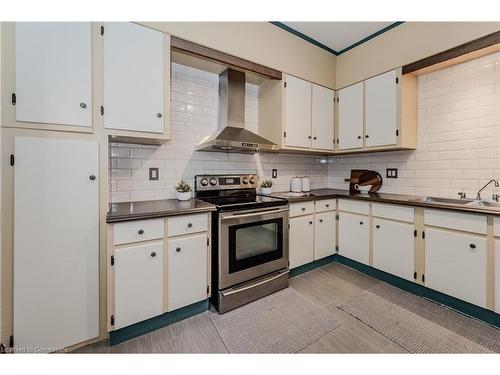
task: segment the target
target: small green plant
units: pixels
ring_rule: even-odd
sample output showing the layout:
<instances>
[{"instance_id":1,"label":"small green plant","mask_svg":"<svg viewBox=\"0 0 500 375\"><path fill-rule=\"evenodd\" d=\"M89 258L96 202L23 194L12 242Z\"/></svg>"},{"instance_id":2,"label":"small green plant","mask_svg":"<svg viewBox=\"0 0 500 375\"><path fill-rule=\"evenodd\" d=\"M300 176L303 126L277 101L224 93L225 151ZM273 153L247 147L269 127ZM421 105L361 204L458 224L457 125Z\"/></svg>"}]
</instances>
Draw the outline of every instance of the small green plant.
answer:
<instances>
[{"instance_id":1,"label":"small green plant","mask_svg":"<svg viewBox=\"0 0 500 375\"><path fill-rule=\"evenodd\" d=\"M181 180L176 186L175 188L177 192L183 193L186 192L191 192L192 190L192 189L191 185L187 182L183 180Z\"/></svg>"},{"instance_id":2,"label":"small green plant","mask_svg":"<svg viewBox=\"0 0 500 375\"><path fill-rule=\"evenodd\" d=\"M261 187L266 188L271 188L273 184L272 180L266 180L268 179L264 180L263 180L261 184Z\"/></svg>"}]
</instances>

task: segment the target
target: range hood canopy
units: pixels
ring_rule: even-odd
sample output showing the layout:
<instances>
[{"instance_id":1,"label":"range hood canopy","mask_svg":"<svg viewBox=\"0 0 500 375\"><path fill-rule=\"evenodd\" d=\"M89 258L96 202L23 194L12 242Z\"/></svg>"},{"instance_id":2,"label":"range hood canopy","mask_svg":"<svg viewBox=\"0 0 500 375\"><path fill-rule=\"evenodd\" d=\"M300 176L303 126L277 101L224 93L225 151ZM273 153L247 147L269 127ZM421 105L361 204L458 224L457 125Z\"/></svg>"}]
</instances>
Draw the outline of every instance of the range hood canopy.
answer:
<instances>
[{"instance_id":1,"label":"range hood canopy","mask_svg":"<svg viewBox=\"0 0 500 375\"><path fill-rule=\"evenodd\" d=\"M245 72L229 68L219 75L219 127L218 131L203 140L197 145L196 150L201 151L237 152L242 153L254 153L260 151L271 152L280 150L278 145L244 128L245 108Z\"/></svg>"}]
</instances>

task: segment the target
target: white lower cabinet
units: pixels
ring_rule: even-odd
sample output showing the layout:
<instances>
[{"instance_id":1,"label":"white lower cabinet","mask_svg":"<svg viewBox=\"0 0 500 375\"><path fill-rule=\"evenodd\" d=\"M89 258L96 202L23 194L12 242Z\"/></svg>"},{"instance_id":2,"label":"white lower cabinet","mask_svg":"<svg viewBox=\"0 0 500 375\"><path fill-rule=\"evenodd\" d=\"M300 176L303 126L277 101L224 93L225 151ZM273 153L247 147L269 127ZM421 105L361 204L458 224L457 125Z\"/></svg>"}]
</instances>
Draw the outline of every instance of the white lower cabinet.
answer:
<instances>
[{"instance_id":1,"label":"white lower cabinet","mask_svg":"<svg viewBox=\"0 0 500 375\"><path fill-rule=\"evenodd\" d=\"M369 265L369 217L362 215L343 212L339 212L339 254L346 257L365 264Z\"/></svg>"},{"instance_id":2,"label":"white lower cabinet","mask_svg":"<svg viewBox=\"0 0 500 375\"><path fill-rule=\"evenodd\" d=\"M115 318L114 329L118 329L150 318L159 315L163 313L163 241L158 241L153 243L141 245L118 248L114 249L114 316Z\"/></svg>"},{"instance_id":3,"label":"white lower cabinet","mask_svg":"<svg viewBox=\"0 0 500 375\"><path fill-rule=\"evenodd\" d=\"M322 213L317 213L315 216L315 242L314 261L325 257L334 254L335 248L335 237L336 232L335 219L335 212L326 212Z\"/></svg>"},{"instance_id":4,"label":"white lower cabinet","mask_svg":"<svg viewBox=\"0 0 500 375\"><path fill-rule=\"evenodd\" d=\"M168 289L167 294L168 306L167 310L171 311L205 299L207 298L207 233L202 234L177 237L168 239L167 278Z\"/></svg>"},{"instance_id":5,"label":"white lower cabinet","mask_svg":"<svg viewBox=\"0 0 500 375\"><path fill-rule=\"evenodd\" d=\"M425 283L427 287L482 307L486 307L487 289L487 241L486 236L474 235L446 230L425 228Z\"/></svg>"},{"instance_id":6,"label":"white lower cabinet","mask_svg":"<svg viewBox=\"0 0 500 375\"><path fill-rule=\"evenodd\" d=\"M414 265L414 243L415 241L413 224L399 222L377 218L373 218L373 267L406 279L413 281Z\"/></svg>"},{"instance_id":7,"label":"white lower cabinet","mask_svg":"<svg viewBox=\"0 0 500 375\"><path fill-rule=\"evenodd\" d=\"M306 215L304 216L290 218L289 222L290 226L289 231L289 255L290 269L294 268L313 261L314 259L313 243L314 239L314 215Z\"/></svg>"},{"instance_id":8,"label":"white lower cabinet","mask_svg":"<svg viewBox=\"0 0 500 375\"><path fill-rule=\"evenodd\" d=\"M495 311L496 313L500 313L500 239L496 239L494 247L495 251L494 260L495 258L495 266L494 264L495 272L494 284L495 294Z\"/></svg>"}]
</instances>

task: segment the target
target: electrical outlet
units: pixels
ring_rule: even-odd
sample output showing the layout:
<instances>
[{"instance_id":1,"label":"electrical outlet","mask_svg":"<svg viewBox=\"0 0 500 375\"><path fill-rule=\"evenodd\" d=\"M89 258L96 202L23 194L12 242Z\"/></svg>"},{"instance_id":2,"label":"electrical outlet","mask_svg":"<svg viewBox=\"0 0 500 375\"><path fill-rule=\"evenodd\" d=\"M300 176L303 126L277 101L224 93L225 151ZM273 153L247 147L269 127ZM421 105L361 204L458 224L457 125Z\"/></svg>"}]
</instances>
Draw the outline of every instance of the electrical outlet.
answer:
<instances>
[{"instance_id":1,"label":"electrical outlet","mask_svg":"<svg viewBox=\"0 0 500 375\"><path fill-rule=\"evenodd\" d=\"M277 169L272 169L272 178L277 178L278 174L277 176Z\"/></svg>"},{"instance_id":2,"label":"electrical outlet","mask_svg":"<svg viewBox=\"0 0 500 375\"><path fill-rule=\"evenodd\" d=\"M159 179L159 168L149 168L149 180L152 181L158 181Z\"/></svg>"},{"instance_id":3,"label":"electrical outlet","mask_svg":"<svg viewBox=\"0 0 500 375\"><path fill-rule=\"evenodd\" d=\"M387 168L386 171L386 178L398 178L398 169L396 168Z\"/></svg>"}]
</instances>

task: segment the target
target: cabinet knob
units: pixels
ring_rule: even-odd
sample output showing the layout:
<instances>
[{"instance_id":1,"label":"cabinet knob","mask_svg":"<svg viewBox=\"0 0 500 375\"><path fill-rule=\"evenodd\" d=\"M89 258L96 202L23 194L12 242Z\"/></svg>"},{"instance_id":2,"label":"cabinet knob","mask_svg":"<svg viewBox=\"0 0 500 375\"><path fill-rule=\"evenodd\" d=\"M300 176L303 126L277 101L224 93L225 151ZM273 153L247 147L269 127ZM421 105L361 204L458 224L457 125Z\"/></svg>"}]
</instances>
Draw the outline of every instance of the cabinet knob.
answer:
<instances>
[{"instance_id":1,"label":"cabinet knob","mask_svg":"<svg viewBox=\"0 0 500 375\"><path fill-rule=\"evenodd\" d=\"M369 135L365 135L365 138L369 138Z\"/></svg>"},{"instance_id":2,"label":"cabinet knob","mask_svg":"<svg viewBox=\"0 0 500 375\"><path fill-rule=\"evenodd\" d=\"M157 117L160 118L162 117L162 113L157 113Z\"/></svg>"},{"instance_id":3,"label":"cabinet knob","mask_svg":"<svg viewBox=\"0 0 500 375\"><path fill-rule=\"evenodd\" d=\"M360 139L363 137L359 136L356 138Z\"/></svg>"},{"instance_id":4,"label":"cabinet knob","mask_svg":"<svg viewBox=\"0 0 500 375\"><path fill-rule=\"evenodd\" d=\"M302 207L301 210L304 211L305 211L305 207Z\"/></svg>"},{"instance_id":5,"label":"cabinet knob","mask_svg":"<svg viewBox=\"0 0 500 375\"><path fill-rule=\"evenodd\" d=\"M360 221L360 225L363 225L363 221Z\"/></svg>"},{"instance_id":6,"label":"cabinet knob","mask_svg":"<svg viewBox=\"0 0 500 375\"><path fill-rule=\"evenodd\" d=\"M92 181L96 180L96 176L95 175L91 175L90 174L89 179Z\"/></svg>"},{"instance_id":7,"label":"cabinet knob","mask_svg":"<svg viewBox=\"0 0 500 375\"><path fill-rule=\"evenodd\" d=\"M379 229L380 227L380 225L376 225L376 228Z\"/></svg>"},{"instance_id":8,"label":"cabinet knob","mask_svg":"<svg viewBox=\"0 0 500 375\"><path fill-rule=\"evenodd\" d=\"M476 247L476 245L475 244L471 244L469 245L471 249L475 249Z\"/></svg>"},{"instance_id":9,"label":"cabinet knob","mask_svg":"<svg viewBox=\"0 0 500 375\"><path fill-rule=\"evenodd\" d=\"M309 136L308 135L308 139L311 139L313 137Z\"/></svg>"},{"instance_id":10,"label":"cabinet knob","mask_svg":"<svg viewBox=\"0 0 500 375\"><path fill-rule=\"evenodd\" d=\"M83 102L81 102L80 105L81 108L84 109L87 107L87 104Z\"/></svg>"},{"instance_id":11,"label":"cabinet knob","mask_svg":"<svg viewBox=\"0 0 500 375\"><path fill-rule=\"evenodd\" d=\"M319 222L322 223L323 221L323 219L319 219Z\"/></svg>"},{"instance_id":12,"label":"cabinet knob","mask_svg":"<svg viewBox=\"0 0 500 375\"><path fill-rule=\"evenodd\" d=\"M313 136L313 140L316 140L317 139L316 135L314 138Z\"/></svg>"},{"instance_id":13,"label":"cabinet knob","mask_svg":"<svg viewBox=\"0 0 500 375\"><path fill-rule=\"evenodd\" d=\"M189 228L190 228L194 225L192 223L188 223L187 226Z\"/></svg>"},{"instance_id":14,"label":"cabinet knob","mask_svg":"<svg viewBox=\"0 0 500 375\"><path fill-rule=\"evenodd\" d=\"M313 221L309 221L309 224L313 224Z\"/></svg>"},{"instance_id":15,"label":"cabinet knob","mask_svg":"<svg viewBox=\"0 0 500 375\"><path fill-rule=\"evenodd\" d=\"M181 250L180 246L179 248L178 246L176 249L176 252L180 252Z\"/></svg>"},{"instance_id":16,"label":"cabinet knob","mask_svg":"<svg viewBox=\"0 0 500 375\"><path fill-rule=\"evenodd\" d=\"M156 256L156 252L152 251L154 252L151 252L151 257L155 257Z\"/></svg>"},{"instance_id":17,"label":"cabinet knob","mask_svg":"<svg viewBox=\"0 0 500 375\"><path fill-rule=\"evenodd\" d=\"M325 208L329 208L330 205L328 204L324 205L327 207Z\"/></svg>"},{"instance_id":18,"label":"cabinet knob","mask_svg":"<svg viewBox=\"0 0 500 375\"><path fill-rule=\"evenodd\" d=\"M140 235L144 234L144 230L143 229L139 229L138 232L139 236Z\"/></svg>"}]
</instances>

